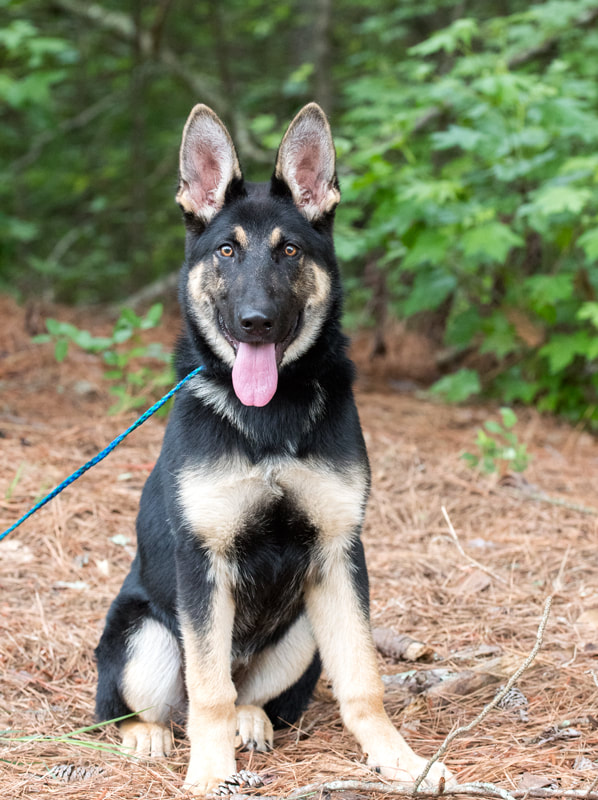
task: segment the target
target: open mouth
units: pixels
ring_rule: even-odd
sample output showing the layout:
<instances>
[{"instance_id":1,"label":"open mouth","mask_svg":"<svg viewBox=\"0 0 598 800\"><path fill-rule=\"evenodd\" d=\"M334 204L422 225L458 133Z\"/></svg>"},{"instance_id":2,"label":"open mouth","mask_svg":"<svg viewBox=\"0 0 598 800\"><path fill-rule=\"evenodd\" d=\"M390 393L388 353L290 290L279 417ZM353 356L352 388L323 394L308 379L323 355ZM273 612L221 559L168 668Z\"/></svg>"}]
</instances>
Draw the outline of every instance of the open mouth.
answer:
<instances>
[{"instance_id":1,"label":"open mouth","mask_svg":"<svg viewBox=\"0 0 598 800\"><path fill-rule=\"evenodd\" d=\"M282 341L275 343L276 362L279 367L286 350L298 333L302 320L302 313L300 312L294 322L291 326L287 335ZM221 313L218 310L218 323L223 336L237 354L241 342L232 335L225 322ZM249 343L250 345L263 344L259 342Z\"/></svg>"},{"instance_id":2,"label":"open mouth","mask_svg":"<svg viewBox=\"0 0 598 800\"><path fill-rule=\"evenodd\" d=\"M235 338L227 327L222 316L219 311L218 316L219 325L225 339L231 346L236 353L232 373L232 380L234 391L238 398L244 405L261 407L269 403L276 391L278 382L278 369L287 348L295 337L300 326L301 314L297 317L283 340L277 343L258 342L243 342Z\"/></svg>"}]
</instances>

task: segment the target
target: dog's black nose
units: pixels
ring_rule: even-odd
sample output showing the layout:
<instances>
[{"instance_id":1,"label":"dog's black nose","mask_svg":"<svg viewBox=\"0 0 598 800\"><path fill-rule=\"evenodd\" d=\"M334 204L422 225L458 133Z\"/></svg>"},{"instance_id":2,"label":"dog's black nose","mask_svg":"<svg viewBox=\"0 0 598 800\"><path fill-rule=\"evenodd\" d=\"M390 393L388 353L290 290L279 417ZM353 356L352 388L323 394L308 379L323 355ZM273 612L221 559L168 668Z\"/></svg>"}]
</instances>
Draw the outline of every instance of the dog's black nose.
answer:
<instances>
[{"instance_id":1,"label":"dog's black nose","mask_svg":"<svg viewBox=\"0 0 598 800\"><path fill-rule=\"evenodd\" d=\"M267 335L271 330L273 326L273 321L266 314L252 309L248 310L244 309L239 315L239 320L241 328L247 333L259 335Z\"/></svg>"}]
</instances>

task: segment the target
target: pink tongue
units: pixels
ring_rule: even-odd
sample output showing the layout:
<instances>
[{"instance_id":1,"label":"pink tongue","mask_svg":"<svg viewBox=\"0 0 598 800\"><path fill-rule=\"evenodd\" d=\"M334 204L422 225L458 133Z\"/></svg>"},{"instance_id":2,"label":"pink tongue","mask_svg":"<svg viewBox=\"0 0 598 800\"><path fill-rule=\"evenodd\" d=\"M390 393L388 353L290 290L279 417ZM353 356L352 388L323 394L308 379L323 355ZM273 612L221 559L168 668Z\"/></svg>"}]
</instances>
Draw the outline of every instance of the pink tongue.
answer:
<instances>
[{"instance_id":1,"label":"pink tongue","mask_svg":"<svg viewBox=\"0 0 598 800\"><path fill-rule=\"evenodd\" d=\"M239 342L232 373L233 388L240 401L247 406L265 406L272 398L276 392L278 376L276 363L275 344L251 344Z\"/></svg>"}]
</instances>

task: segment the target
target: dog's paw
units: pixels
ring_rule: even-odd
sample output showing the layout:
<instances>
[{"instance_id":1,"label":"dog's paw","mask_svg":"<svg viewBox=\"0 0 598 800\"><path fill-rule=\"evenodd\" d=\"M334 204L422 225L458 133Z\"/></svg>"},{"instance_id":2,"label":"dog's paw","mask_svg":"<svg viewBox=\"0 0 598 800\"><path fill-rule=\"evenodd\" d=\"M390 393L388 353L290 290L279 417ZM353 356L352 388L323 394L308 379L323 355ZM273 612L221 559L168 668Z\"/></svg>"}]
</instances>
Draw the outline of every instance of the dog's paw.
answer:
<instances>
[{"instance_id":1,"label":"dog's paw","mask_svg":"<svg viewBox=\"0 0 598 800\"><path fill-rule=\"evenodd\" d=\"M233 752L230 758L222 753L207 753L204 748L200 757L194 756L192 748L192 755L184 782L184 788L194 796L205 796L219 793L219 788L237 770Z\"/></svg>"},{"instance_id":2,"label":"dog's paw","mask_svg":"<svg viewBox=\"0 0 598 800\"><path fill-rule=\"evenodd\" d=\"M251 750L266 751L273 748L273 728L270 720L262 708L252 705L241 705L236 707L236 728L235 747Z\"/></svg>"},{"instance_id":3,"label":"dog's paw","mask_svg":"<svg viewBox=\"0 0 598 800\"><path fill-rule=\"evenodd\" d=\"M137 720L123 722L120 727L122 738L122 746L130 751L132 755L141 758L159 758L170 755L172 747L172 736L170 728L158 723L150 723Z\"/></svg>"},{"instance_id":4,"label":"dog's paw","mask_svg":"<svg viewBox=\"0 0 598 800\"><path fill-rule=\"evenodd\" d=\"M386 778L404 783L414 783L425 769L427 763L426 759L417 755L409 747L409 752L403 752L397 757L395 752L393 765L393 757L376 758L372 757L368 758L368 766L376 772ZM449 787L456 783L452 774L442 762L435 762L432 766L420 788L430 790L436 790L440 788Z\"/></svg>"}]
</instances>

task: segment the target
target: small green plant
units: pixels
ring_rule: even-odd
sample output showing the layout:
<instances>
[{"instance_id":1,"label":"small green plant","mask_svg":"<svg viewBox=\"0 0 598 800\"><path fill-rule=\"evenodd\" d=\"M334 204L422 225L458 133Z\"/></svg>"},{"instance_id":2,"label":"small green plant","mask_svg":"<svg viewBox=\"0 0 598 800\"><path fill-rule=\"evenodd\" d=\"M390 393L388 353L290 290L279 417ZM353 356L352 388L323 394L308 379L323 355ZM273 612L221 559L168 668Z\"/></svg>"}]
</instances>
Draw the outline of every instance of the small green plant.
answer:
<instances>
[{"instance_id":1,"label":"small green plant","mask_svg":"<svg viewBox=\"0 0 598 800\"><path fill-rule=\"evenodd\" d=\"M517 421L517 415L509 408L504 407L499 409L502 419L502 424L495 420L487 420L477 432L476 441L479 454L467 452L461 456L470 467L479 469L486 474L498 472L502 474L510 470L517 472L523 472L527 467L532 457L527 451L526 444L519 441L516 433L512 430Z\"/></svg>"},{"instance_id":2,"label":"small green plant","mask_svg":"<svg viewBox=\"0 0 598 800\"><path fill-rule=\"evenodd\" d=\"M117 401L108 411L112 414L120 413L145 405L154 390L170 385L174 379L171 363L171 354L155 341L145 345L141 340L140 333L157 326L162 318L163 307L161 303L155 303L142 318L129 308L123 308L111 334L107 336L96 337L89 332L70 323L51 319L46 320L47 333L33 338L37 342L53 342L56 361L62 362L68 354L69 347L72 343L86 352L101 355L106 367L103 377L114 382L109 391L117 397ZM164 366L158 370L152 365L139 363L144 359L161 361ZM166 414L166 406L159 411Z\"/></svg>"}]
</instances>

